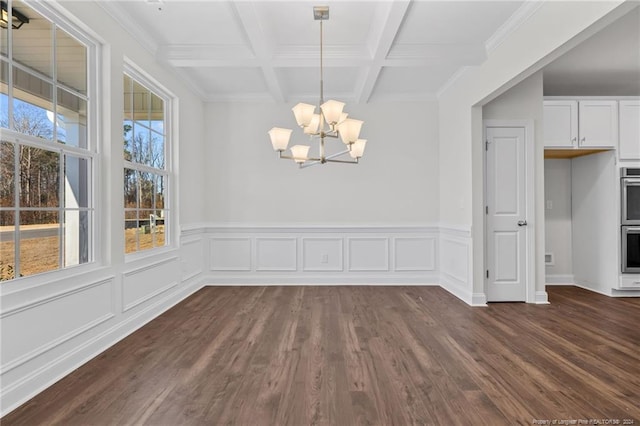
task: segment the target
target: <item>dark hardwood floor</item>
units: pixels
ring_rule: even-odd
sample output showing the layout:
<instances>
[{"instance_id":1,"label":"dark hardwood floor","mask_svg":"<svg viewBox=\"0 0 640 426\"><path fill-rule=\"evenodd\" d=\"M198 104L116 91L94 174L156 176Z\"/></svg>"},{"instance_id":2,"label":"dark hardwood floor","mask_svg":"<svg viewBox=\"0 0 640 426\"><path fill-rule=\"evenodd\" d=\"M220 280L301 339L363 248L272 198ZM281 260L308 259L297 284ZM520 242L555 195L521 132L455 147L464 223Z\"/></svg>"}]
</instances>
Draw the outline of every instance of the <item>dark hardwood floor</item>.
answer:
<instances>
[{"instance_id":1,"label":"dark hardwood floor","mask_svg":"<svg viewBox=\"0 0 640 426\"><path fill-rule=\"evenodd\" d=\"M136 424L165 425L193 424L276 425L434 424L445 425L532 425L536 420L589 421L593 424L640 424L640 299L613 299L573 287L548 287L551 305L492 304L487 308L471 308L438 287L357 287L206 287L1 419L2 425L113 425Z\"/></svg>"}]
</instances>

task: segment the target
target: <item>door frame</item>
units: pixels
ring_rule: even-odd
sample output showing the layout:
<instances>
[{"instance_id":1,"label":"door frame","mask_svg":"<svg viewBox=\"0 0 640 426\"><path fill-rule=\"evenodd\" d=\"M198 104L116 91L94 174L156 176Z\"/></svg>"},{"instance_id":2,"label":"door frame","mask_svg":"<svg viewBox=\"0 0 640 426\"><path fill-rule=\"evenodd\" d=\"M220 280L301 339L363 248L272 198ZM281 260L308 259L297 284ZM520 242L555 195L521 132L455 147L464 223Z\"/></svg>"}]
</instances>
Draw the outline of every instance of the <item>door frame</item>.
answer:
<instances>
[{"instance_id":1,"label":"door frame","mask_svg":"<svg viewBox=\"0 0 640 426\"><path fill-rule=\"evenodd\" d=\"M487 140L487 128L499 127L504 128L525 128L525 157L526 219L528 224L525 231L526 245L526 270L525 274L526 280L526 303L536 303L535 295L536 291L535 270L536 272L535 244L537 224L535 219L535 146L534 121L530 119L523 120L484 119L483 124L483 134L482 143L485 144ZM484 230L483 235L483 259L484 271L488 269L488 216L485 211L483 223ZM483 149L483 210L487 208L487 150ZM484 273L484 294L488 296L488 279Z\"/></svg>"}]
</instances>

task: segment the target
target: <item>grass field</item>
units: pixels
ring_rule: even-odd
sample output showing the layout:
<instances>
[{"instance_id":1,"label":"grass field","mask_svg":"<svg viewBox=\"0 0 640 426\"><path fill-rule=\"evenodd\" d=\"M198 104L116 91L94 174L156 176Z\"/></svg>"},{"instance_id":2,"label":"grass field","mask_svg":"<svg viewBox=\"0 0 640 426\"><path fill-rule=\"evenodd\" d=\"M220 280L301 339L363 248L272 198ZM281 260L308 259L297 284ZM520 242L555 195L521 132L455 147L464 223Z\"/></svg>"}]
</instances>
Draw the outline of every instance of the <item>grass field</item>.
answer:
<instances>
[{"instance_id":1,"label":"grass field","mask_svg":"<svg viewBox=\"0 0 640 426\"><path fill-rule=\"evenodd\" d=\"M20 250L21 276L27 276L58 269L60 253L58 236L26 239L20 241ZM131 253L137 251L137 240L139 244L140 251L165 245L164 226L157 226L155 233L145 233L140 229L133 228L125 230L125 253ZM13 241L0 241L0 281L9 280L15 278L15 266L14 251L15 247ZM155 246L153 239L155 234Z\"/></svg>"}]
</instances>

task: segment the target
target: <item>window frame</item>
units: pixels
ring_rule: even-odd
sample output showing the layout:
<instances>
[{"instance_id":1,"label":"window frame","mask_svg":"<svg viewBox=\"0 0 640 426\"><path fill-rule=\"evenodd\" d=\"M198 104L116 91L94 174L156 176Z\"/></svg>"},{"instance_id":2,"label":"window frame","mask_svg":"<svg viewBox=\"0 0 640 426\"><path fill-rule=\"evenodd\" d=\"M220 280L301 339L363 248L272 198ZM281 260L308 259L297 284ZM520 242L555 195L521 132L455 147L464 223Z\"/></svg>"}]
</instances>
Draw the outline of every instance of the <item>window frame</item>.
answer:
<instances>
[{"instance_id":1,"label":"window frame","mask_svg":"<svg viewBox=\"0 0 640 426\"><path fill-rule=\"evenodd\" d=\"M20 228L19 217L21 212L30 211L58 211L58 268L25 276L15 276L11 279L0 282L0 286L4 290L10 290L11 283L20 282L19 286L24 286L24 280L31 280L37 283L50 281L51 274L65 275L72 271L95 269L102 260L102 252L97 237L98 225L101 221L100 213L101 201L97 195L98 181L101 157L100 153L101 139L100 127L101 117L101 109L98 100L101 94L101 45L97 39L80 25L56 9L55 5L42 2L25 2L26 6L39 14L51 23L52 43L51 49L52 73L51 77L20 63L13 58L13 29L7 30L7 48L6 55L0 53L0 62L7 64L7 112L9 128L1 127L2 139L14 146L14 165L14 205L7 207L0 207L2 211L14 212L14 263L16 270L20 273ZM23 100L14 96L13 67L52 85L53 115L57 114L59 88L86 101L86 148L77 147L58 142L56 125L51 139L45 139L19 132L14 129L14 99ZM59 157L59 200L58 207L39 208L33 207L21 207L20 202L19 179L20 173L18 153L21 145L57 153ZM61 30L86 48L86 95L62 82L57 81L57 51L56 46L57 30ZM87 232L87 262L65 266L64 241L65 212L89 212ZM89 169L86 174L87 200L87 207L67 207L64 200L66 175L65 166L65 159L67 155L88 161ZM8 1L9 10L14 5Z\"/></svg>"},{"instance_id":2,"label":"window frame","mask_svg":"<svg viewBox=\"0 0 640 426\"><path fill-rule=\"evenodd\" d=\"M126 240L123 241L122 251L126 262L154 255L175 248L176 240L173 236L174 225L176 221L173 200L173 189L175 182L173 171L173 152L175 141L173 129L174 112L176 99L174 95L160 83L140 68L131 59L124 57L122 77L128 76L136 83L146 88L158 97L163 100L164 168L161 169L133 161L122 159L123 163L122 173L124 182L124 172L126 168L138 172L155 174L161 176L164 180L164 206L161 210L165 211L164 224L164 234L165 242L163 246L156 246L140 251L138 238L136 242L136 251L126 253ZM137 212L150 209L143 209L138 206L134 209L124 207L124 186L121 199L123 203L123 219L122 228L124 232L124 222L127 212L133 211ZM124 98L123 96L122 123L127 119L124 113Z\"/></svg>"}]
</instances>

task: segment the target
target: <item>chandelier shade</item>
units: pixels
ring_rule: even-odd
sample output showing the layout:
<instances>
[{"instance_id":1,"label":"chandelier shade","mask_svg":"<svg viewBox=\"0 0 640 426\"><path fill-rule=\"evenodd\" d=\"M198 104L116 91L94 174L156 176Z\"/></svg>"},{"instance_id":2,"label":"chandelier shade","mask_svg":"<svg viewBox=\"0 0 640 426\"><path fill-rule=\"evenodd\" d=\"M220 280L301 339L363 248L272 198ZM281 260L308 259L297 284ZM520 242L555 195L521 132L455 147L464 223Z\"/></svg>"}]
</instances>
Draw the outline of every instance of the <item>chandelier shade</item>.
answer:
<instances>
[{"instance_id":1,"label":"chandelier shade","mask_svg":"<svg viewBox=\"0 0 640 426\"><path fill-rule=\"evenodd\" d=\"M320 126L320 123L321 119L320 114L313 114L310 121L306 127L304 127L304 132L305 134L314 135L318 133L318 130Z\"/></svg>"},{"instance_id":2,"label":"chandelier shade","mask_svg":"<svg viewBox=\"0 0 640 426\"><path fill-rule=\"evenodd\" d=\"M301 127L305 127L309 125L314 114L315 110L315 106L310 104L299 103L292 108L297 124Z\"/></svg>"},{"instance_id":3,"label":"chandelier shade","mask_svg":"<svg viewBox=\"0 0 640 426\"><path fill-rule=\"evenodd\" d=\"M274 150L278 151L282 151L286 150L289 142L292 131L291 129L287 129L275 127L268 132L271 139L272 147L273 145Z\"/></svg>"},{"instance_id":4,"label":"chandelier shade","mask_svg":"<svg viewBox=\"0 0 640 426\"><path fill-rule=\"evenodd\" d=\"M297 163L304 163L308 158L308 152L310 148L309 146L303 145L296 145L291 147L291 152L293 156L294 161Z\"/></svg>"},{"instance_id":5,"label":"chandelier shade","mask_svg":"<svg viewBox=\"0 0 640 426\"><path fill-rule=\"evenodd\" d=\"M344 143L348 145L353 143L358 140L362 125L364 121L347 118L338 125L338 130L341 139Z\"/></svg>"},{"instance_id":6,"label":"chandelier shade","mask_svg":"<svg viewBox=\"0 0 640 426\"><path fill-rule=\"evenodd\" d=\"M364 121L349 118L344 109L345 103L335 100L324 101L323 58L323 21L329 19L329 6L315 6L314 11L314 19L319 21L320 27L320 93L318 106L304 103L297 103L292 109L297 124L310 139L318 141L318 155L314 157L309 157L310 146L304 145L295 145L290 148L291 155L282 154L287 148L293 130L278 127L274 127L268 132L274 150L278 152L279 158L293 160L302 168L330 162L337 163L357 164L362 156L366 145L366 140L358 138ZM339 152L327 154L325 144L328 139L339 139L346 145L346 149L342 148Z\"/></svg>"},{"instance_id":7,"label":"chandelier shade","mask_svg":"<svg viewBox=\"0 0 640 426\"><path fill-rule=\"evenodd\" d=\"M345 103L333 100L329 100L321 105L321 109L324 116L325 120L329 125L334 125L341 121L340 120Z\"/></svg>"},{"instance_id":8,"label":"chandelier shade","mask_svg":"<svg viewBox=\"0 0 640 426\"><path fill-rule=\"evenodd\" d=\"M353 158L359 158L363 155L367 140L365 139L359 139L353 143L350 150L349 155Z\"/></svg>"}]
</instances>

